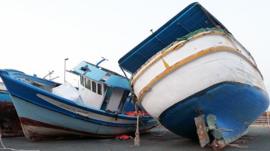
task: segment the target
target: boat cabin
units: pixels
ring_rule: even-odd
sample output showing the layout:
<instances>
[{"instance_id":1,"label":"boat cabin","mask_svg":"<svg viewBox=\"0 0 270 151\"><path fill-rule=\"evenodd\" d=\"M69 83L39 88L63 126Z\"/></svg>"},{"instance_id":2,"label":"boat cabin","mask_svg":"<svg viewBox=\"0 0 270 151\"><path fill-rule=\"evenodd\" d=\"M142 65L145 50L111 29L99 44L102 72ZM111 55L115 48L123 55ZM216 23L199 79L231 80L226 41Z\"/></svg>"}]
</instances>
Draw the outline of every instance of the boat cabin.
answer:
<instances>
[{"instance_id":1,"label":"boat cabin","mask_svg":"<svg viewBox=\"0 0 270 151\"><path fill-rule=\"evenodd\" d=\"M85 105L90 106L97 109L101 109L106 111L117 112L122 112L124 106L129 97L130 92L130 88L128 79L114 72L98 66L84 61L74 68L72 72L80 76L80 80L79 84L78 89L81 99Z\"/></svg>"}]
</instances>

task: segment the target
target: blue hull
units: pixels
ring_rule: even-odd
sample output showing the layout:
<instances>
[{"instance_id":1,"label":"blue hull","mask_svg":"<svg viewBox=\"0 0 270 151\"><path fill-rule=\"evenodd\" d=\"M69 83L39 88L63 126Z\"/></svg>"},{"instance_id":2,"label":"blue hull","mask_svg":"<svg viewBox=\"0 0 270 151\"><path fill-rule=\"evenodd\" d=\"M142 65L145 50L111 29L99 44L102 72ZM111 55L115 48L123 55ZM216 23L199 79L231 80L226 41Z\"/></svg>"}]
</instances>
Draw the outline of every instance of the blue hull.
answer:
<instances>
[{"instance_id":1,"label":"blue hull","mask_svg":"<svg viewBox=\"0 0 270 151\"><path fill-rule=\"evenodd\" d=\"M5 71L0 71L0 74L4 82L12 97L13 102L20 118L25 136L30 139L34 140L43 139L49 137L58 137L69 135L103 137L113 137L122 134L134 133L136 129L136 116L130 116L119 113L113 113L86 107L78 105L71 101L53 94L49 91L40 88L27 83L27 82L16 79L18 77L29 78L40 83L53 85L53 83L48 83L48 81L34 77L24 77L27 75L12 75ZM141 123L140 130L145 131L150 129L157 125L157 122L152 118L148 116L143 116L140 121Z\"/></svg>"},{"instance_id":2,"label":"blue hull","mask_svg":"<svg viewBox=\"0 0 270 151\"><path fill-rule=\"evenodd\" d=\"M159 118L161 123L168 129L178 135L189 138L194 139L198 138L196 131L196 127L194 122L194 118L201 114L207 115L214 114L217 118L217 127L220 128L229 129L230 131L223 131L223 137L226 143L230 143L245 134L249 125L256 120L256 118L262 114L267 108L269 104L269 99L267 93L260 89L255 87L244 84L228 82L215 85L192 96L172 106L162 113Z\"/></svg>"},{"instance_id":3,"label":"blue hull","mask_svg":"<svg viewBox=\"0 0 270 151\"><path fill-rule=\"evenodd\" d=\"M113 137L117 135L124 134L134 133L136 128L134 123L129 125L131 126L127 127L118 125L118 126L105 125L92 122L78 118L74 118L74 117L59 113L60 112L54 112L46 108L38 106L16 97L12 95L13 101L20 116L20 120L24 129L25 135L28 138L32 140L38 140L51 137L68 136L80 136L103 137ZM153 127L157 123L153 120L152 123L149 123L141 127L141 130L147 130Z\"/></svg>"}]
</instances>

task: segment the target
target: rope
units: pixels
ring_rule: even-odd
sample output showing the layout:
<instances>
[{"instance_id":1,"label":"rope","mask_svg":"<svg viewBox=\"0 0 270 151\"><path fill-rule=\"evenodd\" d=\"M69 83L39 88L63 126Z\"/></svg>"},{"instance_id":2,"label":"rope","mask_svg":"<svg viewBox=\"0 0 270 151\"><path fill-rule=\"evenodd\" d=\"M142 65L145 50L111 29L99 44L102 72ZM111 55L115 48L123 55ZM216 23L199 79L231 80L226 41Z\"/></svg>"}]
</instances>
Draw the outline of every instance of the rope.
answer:
<instances>
[{"instance_id":1,"label":"rope","mask_svg":"<svg viewBox=\"0 0 270 151\"><path fill-rule=\"evenodd\" d=\"M136 102L135 107L137 115L136 131L135 134L134 142L134 146L140 146L140 137L139 124L140 114L138 112L138 107Z\"/></svg>"},{"instance_id":2,"label":"rope","mask_svg":"<svg viewBox=\"0 0 270 151\"><path fill-rule=\"evenodd\" d=\"M136 128L134 142L134 146L140 146L140 132L139 125L140 115L138 111L137 100L136 96L133 90L130 80L129 81L130 91L132 98L133 101L135 106L135 111L137 114ZM120 68L124 74L127 79L129 79L126 74L123 68L121 66Z\"/></svg>"}]
</instances>

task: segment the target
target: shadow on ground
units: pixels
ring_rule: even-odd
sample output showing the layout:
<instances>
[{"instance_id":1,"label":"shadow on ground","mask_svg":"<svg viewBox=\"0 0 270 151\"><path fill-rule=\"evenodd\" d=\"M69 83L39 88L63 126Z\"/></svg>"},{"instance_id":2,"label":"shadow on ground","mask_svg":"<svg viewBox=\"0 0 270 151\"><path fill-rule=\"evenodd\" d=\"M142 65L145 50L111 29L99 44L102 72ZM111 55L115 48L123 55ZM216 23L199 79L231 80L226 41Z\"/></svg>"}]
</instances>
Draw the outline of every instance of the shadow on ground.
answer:
<instances>
[{"instance_id":1,"label":"shadow on ground","mask_svg":"<svg viewBox=\"0 0 270 151\"><path fill-rule=\"evenodd\" d=\"M36 150L45 151L102 151L127 151L125 150L134 151L195 151L199 150L209 151L212 149L208 148L200 148L199 144L188 139L183 138L175 135L169 132L163 128L159 127L152 130L148 133L141 136L141 147L135 147L132 140L123 141L115 139L79 139L57 140L49 140L37 142L31 142L23 137L11 138L4 138L2 139L6 147L18 149ZM225 151L256 151L264 151L269 150L270 146L270 128L260 127L251 127L247 136L246 136L237 143L242 146L247 148L241 148L229 147L225 148Z\"/></svg>"}]
</instances>

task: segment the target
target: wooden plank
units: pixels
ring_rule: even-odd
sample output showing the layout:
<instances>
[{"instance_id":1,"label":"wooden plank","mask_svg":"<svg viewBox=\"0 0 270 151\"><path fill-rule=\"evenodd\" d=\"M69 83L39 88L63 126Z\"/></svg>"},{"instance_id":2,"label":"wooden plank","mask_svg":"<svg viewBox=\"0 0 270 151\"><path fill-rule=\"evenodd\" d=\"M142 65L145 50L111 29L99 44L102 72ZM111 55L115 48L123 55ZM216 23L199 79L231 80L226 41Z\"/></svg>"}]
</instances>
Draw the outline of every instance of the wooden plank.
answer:
<instances>
[{"instance_id":1,"label":"wooden plank","mask_svg":"<svg viewBox=\"0 0 270 151\"><path fill-rule=\"evenodd\" d=\"M200 116L194 118L196 127L197 129L197 134L199 139L200 145L202 148L206 146L206 145L210 143L210 139L208 135L207 128L205 124L205 122L204 115L200 115Z\"/></svg>"}]
</instances>

